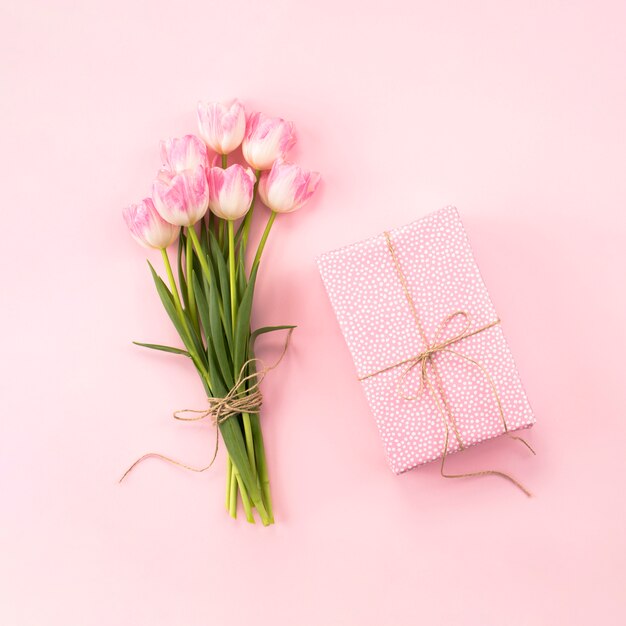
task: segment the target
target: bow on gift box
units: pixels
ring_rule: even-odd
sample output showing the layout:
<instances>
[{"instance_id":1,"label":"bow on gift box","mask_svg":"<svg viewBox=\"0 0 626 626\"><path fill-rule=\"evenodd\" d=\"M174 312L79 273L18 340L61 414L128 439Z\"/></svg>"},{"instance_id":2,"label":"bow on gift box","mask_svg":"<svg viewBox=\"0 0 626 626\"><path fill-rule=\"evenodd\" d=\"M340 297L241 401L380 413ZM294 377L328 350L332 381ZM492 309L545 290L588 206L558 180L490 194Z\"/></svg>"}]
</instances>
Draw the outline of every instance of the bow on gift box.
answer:
<instances>
[{"instance_id":1,"label":"bow on gift box","mask_svg":"<svg viewBox=\"0 0 626 626\"><path fill-rule=\"evenodd\" d=\"M449 404L435 358L440 353L450 354L478 368L487 380L496 402L505 433L522 443L535 455L533 448L521 437L511 435L504 414L500 397L493 379L483 364L451 347L461 341L500 324L500 319L471 330L471 316L467 311L459 310L448 315L439 326L432 341L429 342L418 314L417 309L409 290L407 281L400 265L389 233L385 231L384 236L406 299L420 335L424 348L419 354L360 377L362 381L399 367L405 366L398 379L398 391L405 400L418 400L426 389L430 392L444 425L445 431L445 440L440 469L442 476L446 478L461 478L477 476L495 475L506 479L523 491L528 496L532 495L525 487L511 476L498 470L488 470L459 474L446 474L445 469L445 461L448 453L450 430L451 425L460 449L466 448L458 429L454 415ZM416 395L408 396L400 390L413 369L419 366L421 370L419 387ZM457 318L464 319L464 327L447 339L442 338L450 325Z\"/></svg>"}]
</instances>

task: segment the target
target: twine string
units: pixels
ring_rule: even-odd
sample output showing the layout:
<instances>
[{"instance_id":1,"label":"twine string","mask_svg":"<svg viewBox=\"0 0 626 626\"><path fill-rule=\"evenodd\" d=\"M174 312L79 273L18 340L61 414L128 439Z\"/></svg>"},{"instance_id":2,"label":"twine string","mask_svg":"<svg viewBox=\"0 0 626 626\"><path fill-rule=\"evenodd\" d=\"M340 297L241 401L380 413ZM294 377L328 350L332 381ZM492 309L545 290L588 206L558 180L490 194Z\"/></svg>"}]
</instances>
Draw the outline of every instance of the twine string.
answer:
<instances>
[{"instance_id":1,"label":"twine string","mask_svg":"<svg viewBox=\"0 0 626 626\"><path fill-rule=\"evenodd\" d=\"M457 310L445 317L438 327L431 342L429 342L418 314L417 308L409 290L407 279L402 269L389 233L385 231L384 236L400 283L424 347L422 351L415 356L407 358L358 378L362 381L400 367L405 366L398 377L396 390L404 400L418 400L426 390L430 392L445 429L444 447L441 459L440 472L444 478L462 478L492 475L506 479L528 496L532 495L525 487L510 475L497 470L486 470L457 474L449 474L445 472L445 462L448 455L451 428L461 451L467 447L460 434L454 413L451 409L435 357L441 353L449 354L478 368L486 380L496 403L505 434L522 443L535 455L535 452L528 442L521 437L510 433L503 410L501 399L493 379L484 365L479 361L450 347L461 341L500 324L500 318L470 331L472 324L471 315L465 310ZM402 390L409 375L416 366L420 368L419 386L414 396L406 395ZM457 317L462 319L462 329L443 340L446 330Z\"/></svg>"},{"instance_id":2,"label":"twine string","mask_svg":"<svg viewBox=\"0 0 626 626\"><path fill-rule=\"evenodd\" d=\"M186 409L178 410L173 413L173 419L187 422L200 421L210 417L216 433L214 452L208 465L201 467L194 467L162 454L154 452L146 453L135 461L119 479L120 484L136 466L148 458L156 458L187 470L195 472L204 472L212 466L216 459L219 448L219 425L232 418L243 413L259 414L263 399L260 386L268 372L276 368L283 359L287 351L294 328L289 328L279 357L272 365L266 366L262 360L256 357L248 360L243 364L233 385L224 397L207 397L208 407L204 409ZM254 364L260 365L260 369L255 370L252 374L247 374L248 368ZM246 384L253 380L251 385Z\"/></svg>"}]
</instances>

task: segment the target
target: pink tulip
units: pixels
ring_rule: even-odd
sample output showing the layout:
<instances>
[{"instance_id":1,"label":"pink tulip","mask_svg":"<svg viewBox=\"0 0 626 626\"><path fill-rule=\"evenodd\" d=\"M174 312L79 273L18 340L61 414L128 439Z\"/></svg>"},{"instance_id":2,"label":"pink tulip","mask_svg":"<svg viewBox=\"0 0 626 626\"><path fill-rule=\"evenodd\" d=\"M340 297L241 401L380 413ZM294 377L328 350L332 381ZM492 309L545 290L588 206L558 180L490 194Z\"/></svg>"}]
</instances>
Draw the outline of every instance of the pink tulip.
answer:
<instances>
[{"instance_id":1,"label":"pink tulip","mask_svg":"<svg viewBox=\"0 0 626 626\"><path fill-rule=\"evenodd\" d=\"M251 168L245 168L237 163L225 169L215 167L211 168L207 175L209 190L209 207L212 212L219 217L228 220L235 220L244 216L250 208L256 177Z\"/></svg>"},{"instance_id":2,"label":"pink tulip","mask_svg":"<svg viewBox=\"0 0 626 626\"><path fill-rule=\"evenodd\" d=\"M147 198L136 204L133 204L123 209L123 217L134 239L139 243L145 247L160 249L166 248L174 242L178 236L180 228L165 221L158 213L151 198Z\"/></svg>"},{"instance_id":3,"label":"pink tulip","mask_svg":"<svg viewBox=\"0 0 626 626\"><path fill-rule=\"evenodd\" d=\"M249 117L242 146L243 155L248 164L257 170L269 170L276 159L283 158L296 141L293 132L293 124L280 118L270 118L261 113L254 113Z\"/></svg>"},{"instance_id":4,"label":"pink tulip","mask_svg":"<svg viewBox=\"0 0 626 626\"><path fill-rule=\"evenodd\" d=\"M229 107L221 103L198 103L198 117L200 134L208 146L217 153L223 155L231 153L241 144L245 131L246 123L244 107L239 100L234 100Z\"/></svg>"},{"instance_id":5,"label":"pink tulip","mask_svg":"<svg viewBox=\"0 0 626 626\"><path fill-rule=\"evenodd\" d=\"M160 142L160 153L164 168L173 173L180 173L186 170L195 170L198 165L208 167L206 147L202 140L194 135L187 135L181 138L171 138Z\"/></svg>"},{"instance_id":6,"label":"pink tulip","mask_svg":"<svg viewBox=\"0 0 626 626\"><path fill-rule=\"evenodd\" d=\"M261 198L268 208L277 213L286 213L294 211L302 207L308 200L314 192L320 180L320 173L302 170L298 165L279 159L273 165L271 170L263 173L259 181L258 191Z\"/></svg>"},{"instance_id":7,"label":"pink tulip","mask_svg":"<svg viewBox=\"0 0 626 626\"><path fill-rule=\"evenodd\" d=\"M191 226L203 217L208 207L209 193L205 167L199 164L195 169L176 173L166 170L161 170L153 184L152 195L156 209L167 222L180 226Z\"/></svg>"}]
</instances>

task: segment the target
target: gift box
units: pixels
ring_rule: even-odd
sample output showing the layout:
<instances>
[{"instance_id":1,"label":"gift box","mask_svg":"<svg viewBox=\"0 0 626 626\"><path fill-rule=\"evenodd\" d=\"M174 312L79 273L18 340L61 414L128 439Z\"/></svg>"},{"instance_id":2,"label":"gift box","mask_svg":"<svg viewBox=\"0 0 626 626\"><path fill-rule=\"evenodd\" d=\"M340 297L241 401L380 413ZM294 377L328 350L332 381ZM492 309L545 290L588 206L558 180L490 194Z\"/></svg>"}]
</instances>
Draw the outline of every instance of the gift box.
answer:
<instances>
[{"instance_id":1,"label":"gift box","mask_svg":"<svg viewBox=\"0 0 626 626\"><path fill-rule=\"evenodd\" d=\"M457 210L453 207L447 207L406 226L323 255L317 260L321 275L379 430L392 471L398 474L485 440L532 426L535 420L495 309L481 276Z\"/></svg>"}]
</instances>

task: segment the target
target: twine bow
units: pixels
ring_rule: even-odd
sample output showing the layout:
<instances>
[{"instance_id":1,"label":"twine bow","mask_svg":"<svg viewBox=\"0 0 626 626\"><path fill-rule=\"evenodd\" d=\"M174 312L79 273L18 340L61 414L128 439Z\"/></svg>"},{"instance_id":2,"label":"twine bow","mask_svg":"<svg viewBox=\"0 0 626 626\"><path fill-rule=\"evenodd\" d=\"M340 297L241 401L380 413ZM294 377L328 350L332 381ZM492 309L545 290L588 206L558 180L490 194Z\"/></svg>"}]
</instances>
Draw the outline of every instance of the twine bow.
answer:
<instances>
[{"instance_id":1,"label":"twine bow","mask_svg":"<svg viewBox=\"0 0 626 626\"><path fill-rule=\"evenodd\" d=\"M128 468L119 481L120 482L140 463L148 458L157 458L182 468L196 472L204 472L212 466L217 456L219 445L219 431L217 427L229 419L243 413L252 414L259 414L263 398L260 389L260 385L269 371L275 369L280 363L286 354L294 328L289 328L281 353L276 361L271 366L265 366L262 360L256 357L248 360L244 363L233 385L224 397L207 397L208 407L204 409L186 409L178 410L173 413L174 419L187 422L203 420L210 417L213 424L216 428L215 446L213 455L209 464L203 467L197 467L191 466L159 453L151 452L145 454L139 458ZM255 380L251 385L246 385L250 380ZM255 369L257 364L261 365L260 370ZM252 373L246 374L252 366Z\"/></svg>"},{"instance_id":2,"label":"twine bow","mask_svg":"<svg viewBox=\"0 0 626 626\"><path fill-rule=\"evenodd\" d=\"M439 326L432 341L429 342L418 314L417 309L409 290L406 278L400 265L389 233L385 231L384 236L406 299L420 335L424 348L419 354L360 377L362 381L399 367L405 366L398 378L397 387L401 397L407 400L418 400L426 389L430 392L444 425L445 431L445 442L441 459L440 474L446 478L463 478L475 476L496 475L508 480L528 496L532 495L525 487L511 476L498 470L488 470L459 474L446 474L445 469L445 462L448 452L451 425L461 451L466 448L449 404L435 358L439 353L447 353L467 362L478 368L487 380L498 408L498 412L506 434L522 443L535 455L533 448L521 437L511 435L505 417L500 397L493 379L483 364L451 347L467 338L485 331L500 324L498 319L472 330L471 315L466 311L458 310L445 317ZM411 371L420 366L420 383L417 393L409 397L401 391ZM463 328L447 339L443 339L444 332L454 320L459 317L464 320Z\"/></svg>"}]
</instances>

